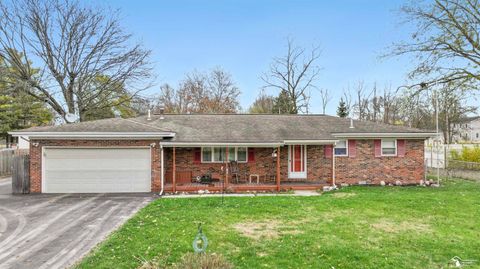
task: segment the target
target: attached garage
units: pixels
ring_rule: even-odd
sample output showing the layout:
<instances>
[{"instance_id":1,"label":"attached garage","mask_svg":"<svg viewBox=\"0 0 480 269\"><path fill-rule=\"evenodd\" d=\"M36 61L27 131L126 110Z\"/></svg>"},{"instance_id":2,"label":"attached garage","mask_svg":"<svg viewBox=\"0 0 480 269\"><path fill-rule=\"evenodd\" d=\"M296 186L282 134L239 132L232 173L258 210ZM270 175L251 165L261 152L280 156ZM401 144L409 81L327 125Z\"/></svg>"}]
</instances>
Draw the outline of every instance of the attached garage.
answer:
<instances>
[{"instance_id":1,"label":"attached garage","mask_svg":"<svg viewBox=\"0 0 480 269\"><path fill-rule=\"evenodd\" d=\"M44 147L42 156L42 193L108 193L131 192L151 192L151 153L149 147L133 148L76 148L54 147Z\"/></svg>"}]
</instances>

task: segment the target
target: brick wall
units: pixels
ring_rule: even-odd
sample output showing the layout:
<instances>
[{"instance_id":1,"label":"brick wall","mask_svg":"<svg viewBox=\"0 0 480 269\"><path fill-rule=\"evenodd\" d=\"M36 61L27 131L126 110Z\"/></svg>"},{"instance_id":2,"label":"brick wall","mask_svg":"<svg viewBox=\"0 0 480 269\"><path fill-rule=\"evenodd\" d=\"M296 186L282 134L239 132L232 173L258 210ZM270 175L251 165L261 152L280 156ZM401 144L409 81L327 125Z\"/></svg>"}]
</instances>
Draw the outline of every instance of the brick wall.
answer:
<instances>
[{"instance_id":1,"label":"brick wall","mask_svg":"<svg viewBox=\"0 0 480 269\"><path fill-rule=\"evenodd\" d=\"M42 147L47 146L85 147L118 147L141 146L151 146L149 145L155 141L147 140L32 140L31 143L38 143L38 146L31 145L30 150L30 193L40 193L42 184ZM152 163L151 165L152 169L152 173L151 188L154 193L160 191L160 171L159 148L157 142L157 147L152 148L152 157L151 155Z\"/></svg>"},{"instance_id":2,"label":"brick wall","mask_svg":"<svg viewBox=\"0 0 480 269\"><path fill-rule=\"evenodd\" d=\"M375 157L374 148L374 140L356 140L356 157L336 157L336 180L337 184L342 183L357 184L361 181L365 181L372 184L380 184L381 180L387 183L394 183L399 180L404 184L418 184L420 180L424 180L424 140L406 140L405 144L406 148L404 157Z\"/></svg>"}]
</instances>

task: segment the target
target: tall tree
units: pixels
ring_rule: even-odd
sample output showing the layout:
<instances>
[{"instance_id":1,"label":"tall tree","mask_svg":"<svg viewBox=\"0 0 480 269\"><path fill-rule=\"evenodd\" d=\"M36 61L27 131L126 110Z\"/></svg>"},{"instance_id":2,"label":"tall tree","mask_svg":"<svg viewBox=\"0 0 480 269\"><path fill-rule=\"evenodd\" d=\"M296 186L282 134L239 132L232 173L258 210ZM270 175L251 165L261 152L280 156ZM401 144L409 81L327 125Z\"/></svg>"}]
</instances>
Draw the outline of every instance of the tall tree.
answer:
<instances>
[{"instance_id":1,"label":"tall tree","mask_svg":"<svg viewBox=\"0 0 480 269\"><path fill-rule=\"evenodd\" d=\"M342 97L341 97L337 110L337 116L344 118L346 118L347 117L349 113L348 114L348 109L346 104Z\"/></svg>"},{"instance_id":2,"label":"tall tree","mask_svg":"<svg viewBox=\"0 0 480 269\"><path fill-rule=\"evenodd\" d=\"M240 108L239 100L238 99L240 92L238 88L233 80L232 75L220 68L214 68L210 73L207 80L208 90L210 94L210 98L208 98L208 104L206 107L207 112L215 112L232 113L237 112Z\"/></svg>"},{"instance_id":3,"label":"tall tree","mask_svg":"<svg viewBox=\"0 0 480 269\"><path fill-rule=\"evenodd\" d=\"M179 84L178 89L175 89L167 84L161 86L159 95L157 99L157 106L163 106L166 113L235 113L240 109L239 100L240 91L234 82L230 74L222 69L217 67L209 73L203 74L196 71L186 75L185 79Z\"/></svg>"},{"instance_id":4,"label":"tall tree","mask_svg":"<svg viewBox=\"0 0 480 269\"><path fill-rule=\"evenodd\" d=\"M275 97L270 95L266 95L265 93L261 93L255 100L254 102L249 108L248 112L254 114L262 114L275 113L279 113L274 111L274 107L276 99Z\"/></svg>"},{"instance_id":5,"label":"tall tree","mask_svg":"<svg viewBox=\"0 0 480 269\"><path fill-rule=\"evenodd\" d=\"M292 108L294 100L292 100L290 95L285 91L282 90L279 94L274 100L273 108L273 112L276 114L296 114Z\"/></svg>"},{"instance_id":6,"label":"tall tree","mask_svg":"<svg viewBox=\"0 0 480 269\"><path fill-rule=\"evenodd\" d=\"M417 67L410 72L410 77L420 82L409 87L417 86L419 90L438 84L447 84L453 81L460 81L473 80L477 86L472 89L478 89L478 83L480 79L480 4L478 0L435 0L431 1L411 1L411 4L403 6L401 10L405 17L405 21L414 24L415 30L407 41L395 45L390 54L397 55L411 54L415 56L418 61Z\"/></svg>"},{"instance_id":7,"label":"tall tree","mask_svg":"<svg viewBox=\"0 0 480 269\"><path fill-rule=\"evenodd\" d=\"M261 77L265 84L264 88L273 88L279 91L279 98L287 102L282 104L286 106L287 112L285 113L294 114L308 111L311 89L316 88L316 81L320 72L320 67L316 64L320 56L320 51L319 47L314 47L310 50L300 47L294 45L292 40L289 39L287 43L287 50L285 56L274 58L269 71Z\"/></svg>"},{"instance_id":8,"label":"tall tree","mask_svg":"<svg viewBox=\"0 0 480 269\"><path fill-rule=\"evenodd\" d=\"M51 111L46 107L45 103L40 101L25 93L27 85L20 83L22 82L11 81L5 82L8 80L9 74L19 73L16 68L9 65L0 57L0 137L4 137L8 131L52 123L53 116ZM39 71L38 70L30 67L34 73ZM11 52L14 53L21 54L17 52Z\"/></svg>"},{"instance_id":9,"label":"tall tree","mask_svg":"<svg viewBox=\"0 0 480 269\"><path fill-rule=\"evenodd\" d=\"M67 113L77 114L81 120L85 120L85 114L100 107L117 104L118 98L111 98L117 95L120 86L129 90L125 102L150 85L151 67L148 61L150 51L144 49L138 44L132 42L130 34L125 33L119 22L118 11L111 11L97 6L89 7L75 0L48 0L42 1L32 0L0 1L0 54L8 64L19 70L19 74L8 74L7 81L21 82L26 85L27 94L47 104L64 120ZM28 63L33 61L42 67L38 75L34 74ZM109 78L99 85L96 80L99 75ZM11 52L14 50L22 52L22 58Z\"/></svg>"}]
</instances>

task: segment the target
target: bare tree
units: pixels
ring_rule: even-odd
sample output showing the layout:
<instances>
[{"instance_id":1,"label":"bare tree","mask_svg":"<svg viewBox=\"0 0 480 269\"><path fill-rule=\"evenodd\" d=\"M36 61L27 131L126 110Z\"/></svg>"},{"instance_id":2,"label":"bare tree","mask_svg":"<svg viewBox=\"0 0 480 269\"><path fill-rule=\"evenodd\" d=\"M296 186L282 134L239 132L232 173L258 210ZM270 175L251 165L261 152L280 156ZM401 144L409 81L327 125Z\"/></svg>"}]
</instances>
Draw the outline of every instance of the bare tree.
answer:
<instances>
[{"instance_id":1,"label":"bare tree","mask_svg":"<svg viewBox=\"0 0 480 269\"><path fill-rule=\"evenodd\" d=\"M352 100L351 91L350 93L349 89L343 89L343 98L342 98L345 104L346 108L347 117L351 115L352 109Z\"/></svg>"},{"instance_id":2,"label":"bare tree","mask_svg":"<svg viewBox=\"0 0 480 269\"><path fill-rule=\"evenodd\" d=\"M328 89L326 89L322 88L321 90L320 88L320 93L322 109L322 113L325 114L326 112L326 108L329 102L331 101L332 97L330 94Z\"/></svg>"},{"instance_id":3,"label":"bare tree","mask_svg":"<svg viewBox=\"0 0 480 269\"><path fill-rule=\"evenodd\" d=\"M268 95L263 92L255 99L255 100L253 104L249 107L248 112L254 114L277 113L274 110L275 101L276 101L274 96Z\"/></svg>"},{"instance_id":4,"label":"bare tree","mask_svg":"<svg viewBox=\"0 0 480 269\"><path fill-rule=\"evenodd\" d=\"M215 68L210 73L205 74L195 71L186 75L185 79L181 81L177 89L172 88L170 85L166 84L160 87L160 94L157 99L157 106L164 106L166 113L235 113L240 109L239 100L240 91L236 86L230 74L220 68Z\"/></svg>"},{"instance_id":5,"label":"bare tree","mask_svg":"<svg viewBox=\"0 0 480 269\"><path fill-rule=\"evenodd\" d=\"M292 40L289 39L287 43L287 51L285 56L274 58L269 71L261 77L265 84L264 88L274 88L285 95L288 99L288 113L295 114L302 112L308 112L309 102L311 89L316 87L315 83L320 71L320 67L315 64L320 56L320 51L319 47L313 47L309 52L304 48L298 47L294 45Z\"/></svg>"},{"instance_id":6,"label":"bare tree","mask_svg":"<svg viewBox=\"0 0 480 269\"><path fill-rule=\"evenodd\" d=\"M27 86L27 94L45 102L63 119L68 112L79 115L81 121L89 110L100 109L117 104L121 98L127 102L140 91L150 86L151 67L148 61L150 51L144 49L138 44L131 45L131 35L123 31L118 18L118 11L110 11L100 7L88 7L74 0L21 0L17 1L1 1L0 6L0 55L10 65L19 70L19 76L7 77L7 81L19 81ZM43 67L37 75L30 67L31 61ZM21 57L11 51L20 51Z\"/></svg>"},{"instance_id":7,"label":"bare tree","mask_svg":"<svg viewBox=\"0 0 480 269\"><path fill-rule=\"evenodd\" d=\"M410 86L421 90L437 84L444 84L454 81L474 80L478 86L480 78L480 37L479 33L480 25L480 4L478 0L435 0L431 2L417 1L402 7L401 11L405 16L405 21L414 24L416 29L408 41L396 44L389 55L401 55L410 54L415 56L419 63L415 69L410 72L409 76L422 82Z\"/></svg>"},{"instance_id":8,"label":"bare tree","mask_svg":"<svg viewBox=\"0 0 480 269\"><path fill-rule=\"evenodd\" d=\"M222 69L220 68L216 68L210 72L208 80L208 87L210 94L209 103L206 107L208 112L227 113L233 113L239 110L240 106L238 98L240 94L238 87L236 87L231 75Z\"/></svg>"},{"instance_id":9,"label":"bare tree","mask_svg":"<svg viewBox=\"0 0 480 269\"><path fill-rule=\"evenodd\" d=\"M356 100L354 104L353 105L353 111L356 115L359 120L369 120L369 109L371 92L367 92L367 90L364 82L363 81L359 81L355 87L354 92L355 90L355 96Z\"/></svg>"}]
</instances>

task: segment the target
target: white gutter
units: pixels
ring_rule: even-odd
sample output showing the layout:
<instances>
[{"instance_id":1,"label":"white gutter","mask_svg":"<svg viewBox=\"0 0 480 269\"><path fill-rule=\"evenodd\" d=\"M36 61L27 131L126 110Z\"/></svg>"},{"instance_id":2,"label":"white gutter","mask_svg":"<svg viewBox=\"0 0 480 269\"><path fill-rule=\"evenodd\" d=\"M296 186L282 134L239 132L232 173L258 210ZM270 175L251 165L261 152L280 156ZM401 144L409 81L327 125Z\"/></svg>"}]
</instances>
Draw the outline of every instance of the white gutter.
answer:
<instances>
[{"instance_id":1,"label":"white gutter","mask_svg":"<svg viewBox=\"0 0 480 269\"><path fill-rule=\"evenodd\" d=\"M337 140L285 140L284 143L286 145L327 145L334 144L339 141Z\"/></svg>"},{"instance_id":2,"label":"white gutter","mask_svg":"<svg viewBox=\"0 0 480 269\"><path fill-rule=\"evenodd\" d=\"M20 132L9 132L9 134L15 137L22 136L28 136L31 140L31 138L35 138L39 139L42 138L57 139L80 138L111 138L120 139L143 138L151 138L174 137L176 133L172 132L24 132L18 131Z\"/></svg>"},{"instance_id":3,"label":"white gutter","mask_svg":"<svg viewBox=\"0 0 480 269\"><path fill-rule=\"evenodd\" d=\"M436 133L332 133L332 136L340 138L426 138L431 137L436 135Z\"/></svg>"},{"instance_id":4,"label":"white gutter","mask_svg":"<svg viewBox=\"0 0 480 269\"><path fill-rule=\"evenodd\" d=\"M247 147L251 146L252 147L275 147L282 146L285 144L281 142L263 143L256 143L252 142L248 143L239 143L217 142L204 142L206 143L198 142L167 142L163 141L165 142L160 142L160 145L167 147L192 147L213 146L228 146Z\"/></svg>"}]
</instances>

